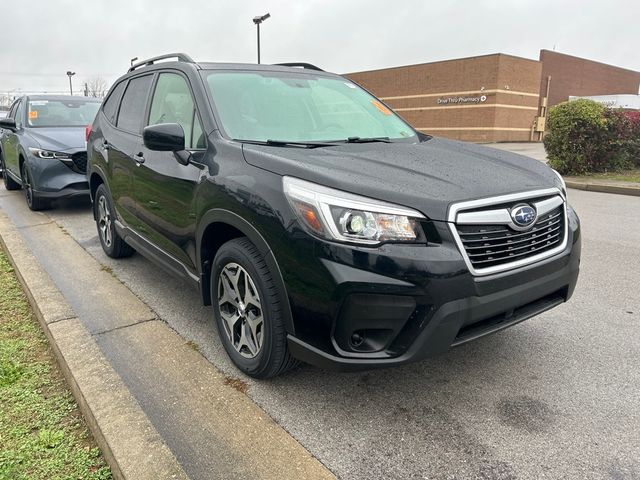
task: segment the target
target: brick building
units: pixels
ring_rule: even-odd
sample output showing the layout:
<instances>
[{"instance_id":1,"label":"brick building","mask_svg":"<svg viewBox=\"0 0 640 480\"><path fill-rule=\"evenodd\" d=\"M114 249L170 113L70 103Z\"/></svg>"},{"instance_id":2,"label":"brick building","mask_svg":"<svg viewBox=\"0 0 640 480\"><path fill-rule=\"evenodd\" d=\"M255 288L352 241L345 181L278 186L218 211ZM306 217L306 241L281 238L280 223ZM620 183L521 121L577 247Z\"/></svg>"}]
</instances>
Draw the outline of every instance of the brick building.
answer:
<instances>
[{"instance_id":1,"label":"brick building","mask_svg":"<svg viewBox=\"0 0 640 480\"><path fill-rule=\"evenodd\" d=\"M380 97L418 130L446 137L479 142L539 140L540 134L536 131L544 127L544 121L537 118L545 114L545 105L551 106L566 100L571 96L598 95L624 93L637 95L640 85L640 73L542 49L539 61L503 54L496 54L347 74L347 76Z\"/></svg>"}]
</instances>

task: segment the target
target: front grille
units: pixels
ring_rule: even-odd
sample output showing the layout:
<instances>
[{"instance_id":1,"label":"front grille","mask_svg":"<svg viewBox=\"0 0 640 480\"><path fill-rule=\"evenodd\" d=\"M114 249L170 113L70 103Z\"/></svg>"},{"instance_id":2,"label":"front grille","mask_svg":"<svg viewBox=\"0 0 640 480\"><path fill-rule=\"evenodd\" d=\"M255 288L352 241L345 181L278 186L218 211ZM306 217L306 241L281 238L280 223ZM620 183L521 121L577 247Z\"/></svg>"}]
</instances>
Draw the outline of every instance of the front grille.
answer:
<instances>
[{"instance_id":1,"label":"front grille","mask_svg":"<svg viewBox=\"0 0 640 480\"><path fill-rule=\"evenodd\" d=\"M564 241L565 223L564 207L561 205L540 216L529 230L522 232L514 230L506 225L455 225L465 251L471 264L476 270L505 265L523 259L549 251L560 245Z\"/></svg>"},{"instance_id":2,"label":"front grille","mask_svg":"<svg viewBox=\"0 0 640 480\"><path fill-rule=\"evenodd\" d=\"M78 173L86 173L87 167L87 152L79 152L72 155L72 159L73 165L72 169Z\"/></svg>"}]
</instances>

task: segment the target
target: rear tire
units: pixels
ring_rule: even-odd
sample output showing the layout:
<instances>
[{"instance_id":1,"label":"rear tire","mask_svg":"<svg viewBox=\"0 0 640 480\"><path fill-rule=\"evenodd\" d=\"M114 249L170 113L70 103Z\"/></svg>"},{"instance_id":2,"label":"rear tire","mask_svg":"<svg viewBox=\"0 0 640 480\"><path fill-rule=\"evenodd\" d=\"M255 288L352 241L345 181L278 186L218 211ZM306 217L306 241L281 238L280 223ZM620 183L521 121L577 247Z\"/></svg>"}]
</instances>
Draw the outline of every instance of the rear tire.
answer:
<instances>
[{"instance_id":1,"label":"rear tire","mask_svg":"<svg viewBox=\"0 0 640 480\"><path fill-rule=\"evenodd\" d=\"M123 258L131 256L136 251L122 239L117 232L115 226L115 218L113 206L109 192L103 183L97 187L93 206L94 210L94 215L98 232L98 236L104 252L111 258Z\"/></svg>"},{"instance_id":2,"label":"rear tire","mask_svg":"<svg viewBox=\"0 0 640 480\"><path fill-rule=\"evenodd\" d=\"M220 247L214 259L211 275L211 295L215 318L222 343L229 356L238 369L255 378L270 378L281 374L297 365L298 361L289 353L282 309L278 288L262 254L258 250L246 237L231 240Z\"/></svg>"},{"instance_id":3,"label":"rear tire","mask_svg":"<svg viewBox=\"0 0 640 480\"><path fill-rule=\"evenodd\" d=\"M25 197L28 207L33 211L41 211L50 208L50 200L39 197L35 192L33 186L33 178L30 172L30 170L26 161L24 161L21 167L22 187L25 193Z\"/></svg>"},{"instance_id":4,"label":"rear tire","mask_svg":"<svg viewBox=\"0 0 640 480\"><path fill-rule=\"evenodd\" d=\"M6 190L11 190L9 191L18 190L21 188L21 184L13 180L8 174L2 153L0 151L0 163L2 167L3 182Z\"/></svg>"}]
</instances>

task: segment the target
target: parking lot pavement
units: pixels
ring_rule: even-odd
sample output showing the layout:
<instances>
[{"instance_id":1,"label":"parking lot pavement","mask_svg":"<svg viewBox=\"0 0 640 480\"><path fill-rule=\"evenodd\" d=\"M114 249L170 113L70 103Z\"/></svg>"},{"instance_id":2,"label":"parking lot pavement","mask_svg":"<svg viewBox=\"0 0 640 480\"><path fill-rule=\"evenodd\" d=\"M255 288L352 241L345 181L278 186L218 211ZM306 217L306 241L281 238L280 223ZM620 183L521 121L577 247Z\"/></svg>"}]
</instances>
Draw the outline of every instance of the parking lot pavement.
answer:
<instances>
[{"instance_id":1,"label":"parking lot pavement","mask_svg":"<svg viewBox=\"0 0 640 480\"><path fill-rule=\"evenodd\" d=\"M271 381L255 381L244 377L249 385L248 395L334 473L344 479L411 478L577 478L640 479L640 296L639 291L640 225L633 220L640 209L640 198L569 190L569 198L583 220L583 256L581 276L572 301L513 328L457 348L436 359L392 369L358 373L339 374L306 367ZM50 217L119 278L161 318L186 339L196 343L201 353L226 374L241 376L231 364L219 342L209 309L199 305L198 294L185 284L170 277L138 255L126 260L113 261L102 254L88 205L62 205L42 216L44 222ZM18 193L0 190L0 208L14 210ZM73 275L73 265L68 265L69 275Z\"/></svg>"},{"instance_id":2,"label":"parking lot pavement","mask_svg":"<svg viewBox=\"0 0 640 480\"><path fill-rule=\"evenodd\" d=\"M485 146L501 150L505 150L522 155L528 156L543 162L547 163L547 155L544 146L541 142L506 142L504 143L497 143L485 144Z\"/></svg>"}]
</instances>

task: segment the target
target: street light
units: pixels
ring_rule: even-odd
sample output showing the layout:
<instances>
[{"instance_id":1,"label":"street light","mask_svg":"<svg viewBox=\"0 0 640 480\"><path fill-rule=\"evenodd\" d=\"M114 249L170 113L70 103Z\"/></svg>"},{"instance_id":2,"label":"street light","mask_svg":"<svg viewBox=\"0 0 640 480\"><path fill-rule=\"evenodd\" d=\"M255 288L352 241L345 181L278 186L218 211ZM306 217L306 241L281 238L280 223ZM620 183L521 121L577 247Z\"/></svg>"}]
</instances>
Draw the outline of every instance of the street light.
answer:
<instances>
[{"instance_id":1,"label":"street light","mask_svg":"<svg viewBox=\"0 0 640 480\"><path fill-rule=\"evenodd\" d=\"M257 28L257 55L258 59L257 63L260 64L260 24L267 19L270 18L270 14L266 12L266 14L261 16L257 16L253 18L253 23L256 24Z\"/></svg>"},{"instance_id":2,"label":"street light","mask_svg":"<svg viewBox=\"0 0 640 480\"><path fill-rule=\"evenodd\" d=\"M66 74L69 78L70 95L73 95L72 85L72 81L71 78L74 74L75 76L75 72L67 71Z\"/></svg>"}]
</instances>

